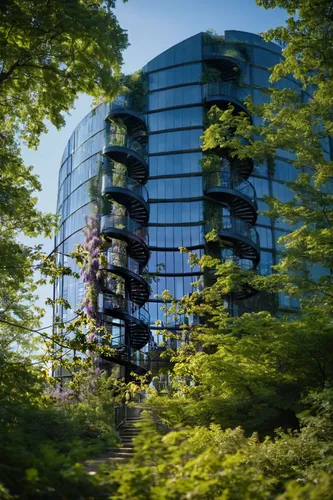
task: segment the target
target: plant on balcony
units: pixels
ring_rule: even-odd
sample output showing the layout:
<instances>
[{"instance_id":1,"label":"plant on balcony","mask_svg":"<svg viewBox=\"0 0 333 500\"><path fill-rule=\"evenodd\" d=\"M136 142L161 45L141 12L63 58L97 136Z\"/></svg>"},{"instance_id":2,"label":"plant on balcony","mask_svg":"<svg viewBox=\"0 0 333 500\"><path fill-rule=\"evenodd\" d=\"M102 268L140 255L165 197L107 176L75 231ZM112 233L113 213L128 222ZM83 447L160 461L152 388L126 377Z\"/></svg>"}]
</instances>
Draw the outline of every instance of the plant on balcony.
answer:
<instances>
[{"instance_id":1,"label":"plant on balcony","mask_svg":"<svg viewBox=\"0 0 333 500\"><path fill-rule=\"evenodd\" d=\"M127 135L127 127L126 127L121 119L117 118L118 119L111 119L109 120L110 124L109 133L109 140L110 146L115 146L126 147Z\"/></svg>"},{"instance_id":2,"label":"plant on balcony","mask_svg":"<svg viewBox=\"0 0 333 500\"><path fill-rule=\"evenodd\" d=\"M204 44L208 44L206 45L213 44L224 44L224 37L223 35L219 35L215 30L211 29L207 29L204 33Z\"/></svg>"},{"instance_id":3,"label":"plant on balcony","mask_svg":"<svg viewBox=\"0 0 333 500\"><path fill-rule=\"evenodd\" d=\"M141 113L145 112L146 108L147 93L148 91L147 78L145 74L142 70L137 71L137 72L124 76L123 81L123 87L122 92L125 94L130 96L132 100L132 105L134 109Z\"/></svg>"},{"instance_id":4,"label":"plant on balcony","mask_svg":"<svg viewBox=\"0 0 333 500\"><path fill-rule=\"evenodd\" d=\"M113 166L112 175L112 184L116 187L126 188L128 179L127 170L126 166L123 165L115 162Z\"/></svg>"},{"instance_id":5,"label":"plant on balcony","mask_svg":"<svg viewBox=\"0 0 333 500\"><path fill-rule=\"evenodd\" d=\"M213 83L222 81L222 75L220 70L218 69L205 64L204 67L201 77L201 83Z\"/></svg>"},{"instance_id":6,"label":"plant on balcony","mask_svg":"<svg viewBox=\"0 0 333 500\"><path fill-rule=\"evenodd\" d=\"M215 31L210 29L204 33L204 44L209 46L210 45L216 45L216 51L218 55L236 58L242 60L246 62L250 62L250 57L248 53L246 48L241 42L233 41L231 45L226 42L224 36L218 35Z\"/></svg>"}]
</instances>

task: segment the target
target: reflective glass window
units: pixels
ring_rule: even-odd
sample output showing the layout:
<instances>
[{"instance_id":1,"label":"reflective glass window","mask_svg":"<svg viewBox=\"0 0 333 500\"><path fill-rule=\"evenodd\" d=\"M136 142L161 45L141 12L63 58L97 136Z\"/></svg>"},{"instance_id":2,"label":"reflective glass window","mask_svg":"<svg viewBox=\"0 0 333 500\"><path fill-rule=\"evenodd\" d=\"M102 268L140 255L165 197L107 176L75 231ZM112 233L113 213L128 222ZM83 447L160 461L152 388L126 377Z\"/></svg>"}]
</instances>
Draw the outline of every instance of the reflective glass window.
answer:
<instances>
[{"instance_id":1,"label":"reflective glass window","mask_svg":"<svg viewBox=\"0 0 333 500\"><path fill-rule=\"evenodd\" d=\"M161 224L166 223L179 223L186 222L186 223L202 221L203 215L202 213L203 209L202 201L196 201L194 202L180 202L158 203L159 204L151 203L150 206L151 210L150 215L150 223L157 223Z\"/></svg>"},{"instance_id":2,"label":"reflective glass window","mask_svg":"<svg viewBox=\"0 0 333 500\"><path fill-rule=\"evenodd\" d=\"M270 87L269 78L271 73L264 69L258 68L253 68L253 84L257 86L266 87Z\"/></svg>"},{"instance_id":3,"label":"reflective glass window","mask_svg":"<svg viewBox=\"0 0 333 500\"><path fill-rule=\"evenodd\" d=\"M194 86L189 86L165 90L154 92L149 95L149 110L153 110L158 109L192 104L201 103L201 85L192 85Z\"/></svg>"},{"instance_id":4,"label":"reflective glass window","mask_svg":"<svg viewBox=\"0 0 333 500\"><path fill-rule=\"evenodd\" d=\"M272 182L273 195L281 201L286 202L290 201L294 198L294 194L292 190L287 187L286 185L279 182Z\"/></svg>"},{"instance_id":5,"label":"reflective glass window","mask_svg":"<svg viewBox=\"0 0 333 500\"><path fill-rule=\"evenodd\" d=\"M203 171L200 162L203 153L199 152L192 152L194 153L173 154L165 156L153 156L149 158L149 164L150 176L157 176L177 174L182 174L199 172Z\"/></svg>"},{"instance_id":6,"label":"reflective glass window","mask_svg":"<svg viewBox=\"0 0 333 500\"><path fill-rule=\"evenodd\" d=\"M149 241L151 247L160 248L175 248L177 249L181 246L186 246L188 247L202 245L205 243L204 236L204 229L201 223L197 225L185 226L154 226L150 225L148 229L149 231Z\"/></svg>"},{"instance_id":7,"label":"reflective glass window","mask_svg":"<svg viewBox=\"0 0 333 500\"><path fill-rule=\"evenodd\" d=\"M169 66L190 62L201 59L201 35L200 33L188 39L183 41L167 50L158 56L148 63L147 67L148 71L153 71Z\"/></svg>"},{"instance_id":8,"label":"reflective glass window","mask_svg":"<svg viewBox=\"0 0 333 500\"><path fill-rule=\"evenodd\" d=\"M149 74L149 89L150 91L159 89L160 88L168 87L185 84L192 83L199 83L201 78L202 68L201 63L196 63L194 64L190 64L185 66L181 66L160 71Z\"/></svg>"},{"instance_id":9,"label":"reflective glass window","mask_svg":"<svg viewBox=\"0 0 333 500\"><path fill-rule=\"evenodd\" d=\"M270 226L271 224L271 218L267 216L260 213L261 211L265 211L269 209L269 206L264 202L260 200L258 200L258 209L259 213L257 219L257 224L262 225L266 225Z\"/></svg>"},{"instance_id":10,"label":"reflective glass window","mask_svg":"<svg viewBox=\"0 0 333 500\"><path fill-rule=\"evenodd\" d=\"M148 181L147 186L149 193L150 200L157 199L171 199L194 198L202 196L202 176L196 176L194 177L185 177L169 178L153 179Z\"/></svg>"},{"instance_id":11,"label":"reflective glass window","mask_svg":"<svg viewBox=\"0 0 333 500\"><path fill-rule=\"evenodd\" d=\"M271 274L272 272L271 266L273 265L273 256L271 252L262 251L260 257L259 270L260 268L260 274L264 276L267 275Z\"/></svg>"},{"instance_id":12,"label":"reflective glass window","mask_svg":"<svg viewBox=\"0 0 333 500\"><path fill-rule=\"evenodd\" d=\"M289 182L295 180L295 179L297 175L297 171L293 166L291 163L284 161L281 159L277 159L275 160L274 171L274 177L279 180Z\"/></svg>"},{"instance_id":13,"label":"reflective glass window","mask_svg":"<svg viewBox=\"0 0 333 500\"><path fill-rule=\"evenodd\" d=\"M269 196L269 193L268 180L263 178L251 177L251 182L256 190L256 194L258 198L262 198L265 196Z\"/></svg>"},{"instance_id":14,"label":"reflective glass window","mask_svg":"<svg viewBox=\"0 0 333 500\"><path fill-rule=\"evenodd\" d=\"M107 130L105 129L97 133L82 144L73 154L73 167L78 166L82 162L93 155L101 151L104 146L108 144L108 139Z\"/></svg>"},{"instance_id":15,"label":"reflective glass window","mask_svg":"<svg viewBox=\"0 0 333 500\"><path fill-rule=\"evenodd\" d=\"M203 129L194 129L192 130L188 130L172 132L168 132L159 134L154 134L149 137L149 149L150 153L160 153L168 151L186 150L193 149L199 149L201 146L201 140L200 138L203 132Z\"/></svg>"},{"instance_id":16,"label":"reflective glass window","mask_svg":"<svg viewBox=\"0 0 333 500\"><path fill-rule=\"evenodd\" d=\"M151 113L148 117L148 123L150 132L161 130L171 129L176 128L182 128L198 126L202 126L202 107L180 108L173 110L159 112L155 113Z\"/></svg>"},{"instance_id":17,"label":"reflective glass window","mask_svg":"<svg viewBox=\"0 0 333 500\"><path fill-rule=\"evenodd\" d=\"M272 247L272 229L263 227L257 226L256 225L256 229L259 235L260 241L260 247L263 248L267 248L271 249Z\"/></svg>"},{"instance_id":18,"label":"reflective glass window","mask_svg":"<svg viewBox=\"0 0 333 500\"><path fill-rule=\"evenodd\" d=\"M257 47L253 47L253 62L255 65L262 66L269 68L278 64L281 59L280 55L269 50L261 49Z\"/></svg>"},{"instance_id":19,"label":"reflective glass window","mask_svg":"<svg viewBox=\"0 0 333 500\"><path fill-rule=\"evenodd\" d=\"M275 236L275 243L277 251L280 251L284 249L284 245L280 242L279 244L278 240L279 238L287 235L288 233L288 232L276 229L275 230L274 232Z\"/></svg>"}]
</instances>

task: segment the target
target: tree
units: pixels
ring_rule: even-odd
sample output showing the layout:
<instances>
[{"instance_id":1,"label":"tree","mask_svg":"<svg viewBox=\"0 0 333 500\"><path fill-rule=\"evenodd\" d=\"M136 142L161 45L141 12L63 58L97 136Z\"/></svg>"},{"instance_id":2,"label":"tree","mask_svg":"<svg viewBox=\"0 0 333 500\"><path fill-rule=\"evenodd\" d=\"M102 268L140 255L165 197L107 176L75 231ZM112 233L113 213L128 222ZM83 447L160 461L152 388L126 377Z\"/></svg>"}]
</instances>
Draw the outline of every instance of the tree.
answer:
<instances>
[{"instance_id":1,"label":"tree","mask_svg":"<svg viewBox=\"0 0 333 500\"><path fill-rule=\"evenodd\" d=\"M1 45L0 58L1 63L0 88L1 118L5 118L18 130L30 146L36 146L40 133L46 131L45 118L57 127L64 125L64 113L71 109L78 94L87 93L96 97L109 99L116 95L120 83L119 79L122 60L122 52L127 46L127 35L120 27L112 10L115 6L115 0L103 1L99 0L89 1L42 0L32 1L5 0L0 7Z\"/></svg>"},{"instance_id":2,"label":"tree","mask_svg":"<svg viewBox=\"0 0 333 500\"><path fill-rule=\"evenodd\" d=\"M19 141L23 139L31 147L37 148L40 134L47 131L45 119L59 128L65 123L64 114L70 110L79 92L89 93L96 98L112 98L121 86L121 73L122 51L127 45L127 35L120 27L112 10L115 5L114 1L77 1L53 0L27 1L5 0L0 7L0 119L1 123L0 144L1 177L0 196L0 252L1 258L0 321L23 324L27 327L35 328L43 311L34 310L31 306L37 287L34 278L34 269L46 265L40 247L28 247L17 240L20 235L35 237L42 235L50 237L56 228L57 221L54 215L41 213L36 206L37 198L35 193L41 190L41 186L31 167L25 166L20 156ZM1 331L6 345L11 338L17 342L23 331L2 322Z\"/></svg>"},{"instance_id":3,"label":"tree","mask_svg":"<svg viewBox=\"0 0 333 500\"><path fill-rule=\"evenodd\" d=\"M121 68L122 52L127 47L127 35L120 27L113 12L115 2L111 0L36 0L4 0L0 6L0 164L0 265L1 273L0 296L0 405L2 463L0 464L1 498L12 498L11 494L32 498L55 498L57 494L73 498L82 487L82 495L95 495L95 488L85 473L82 465L76 464L94 453L101 453L107 444L115 443L115 435L111 420L113 406L121 397L123 389L112 379L106 381L93 373L91 357L84 360L73 357L72 368L75 374L72 388L57 395L45 393L52 388L53 381L47 376L50 358L56 363L72 349L83 351L100 352L96 342L83 333L96 333L96 325L81 312L71 324L56 324L63 334L38 328L43 311L33 305L39 284L47 277L54 280L65 274L73 274L69 268L57 268L56 254L45 256L41 247L24 244L18 238L23 235L36 238L42 235L51 237L57 226L57 218L51 214L44 214L38 210L36 193L41 190L41 186L31 166L25 166L20 155L19 143L24 140L30 148L37 148L40 134L47 131L46 119L59 129L65 122L65 114L72 108L79 93L87 93L99 99L111 99L122 86ZM34 341L36 336L45 340L43 358L37 354ZM69 403L59 411L59 396L62 401L67 395ZM42 279L37 281L34 275L36 268L42 273Z\"/></svg>"}]
</instances>

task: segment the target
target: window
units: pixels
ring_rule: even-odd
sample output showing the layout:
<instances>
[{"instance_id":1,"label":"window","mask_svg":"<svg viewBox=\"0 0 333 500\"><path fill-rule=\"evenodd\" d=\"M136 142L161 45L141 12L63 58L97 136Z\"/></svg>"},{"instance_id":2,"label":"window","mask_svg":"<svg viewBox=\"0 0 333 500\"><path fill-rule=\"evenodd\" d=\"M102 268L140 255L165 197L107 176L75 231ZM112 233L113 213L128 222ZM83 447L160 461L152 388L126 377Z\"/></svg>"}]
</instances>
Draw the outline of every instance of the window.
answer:
<instances>
[{"instance_id":1,"label":"window","mask_svg":"<svg viewBox=\"0 0 333 500\"><path fill-rule=\"evenodd\" d=\"M293 166L292 164L282 160L283 159L277 159L275 160L274 171L274 177L279 180L289 182L294 181L297 175L297 171Z\"/></svg>"},{"instance_id":2,"label":"window","mask_svg":"<svg viewBox=\"0 0 333 500\"><path fill-rule=\"evenodd\" d=\"M272 247L272 230L264 227L256 226L256 229L259 235L260 241L260 247L263 248L267 248L271 249Z\"/></svg>"},{"instance_id":3,"label":"window","mask_svg":"<svg viewBox=\"0 0 333 500\"><path fill-rule=\"evenodd\" d=\"M202 201L196 201L192 202L184 202L154 203L150 203L150 223L157 223L161 224L168 223L197 222L203 219L203 208Z\"/></svg>"},{"instance_id":4,"label":"window","mask_svg":"<svg viewBox=\"0 0 333 500\"><path fill-rule=\"evenodd\" d=\"M194 86L189 86L166 90L159 91L149 94L149 110L151 111L157 109L173 107L186 105L198 103L201 103L201 85L192 85Z\"/></svg>"},{"instance_id":5,"label":"window","mask_svg":"<svg viewBox=\"0 0 333 500\"><path fill-rule=\"evenodd\" d=\"M201 34L198 34L188 39L183 41L167 50L148 63L147 68L148 71L153 71L169 66L176 65L201 59Z\"/></svg>"},{"instance_id":6,"label":"window","mask_svg":"<svg viewBox=\"0 0 333 500\"><path fill-rule=\"evenodd\" d=\"M196 129L192 130L187 130L174 132L170 132L158 134L151 135L149 138L149 149L150 153L159 153L169 151L185 150L198 149L201 147L201 140L200 138L203 132L203 129Z\"/></svg>"},{"instance_id":7,"label":"window","mask_svg":"<svg viewBox=\"0 0 333 500\"><path fill-rule=\"evenodd\" d=\"M159 176L177 174L182 174L198 172L201 173L202 169L200 162L202 156L202 152L197 152L193 153L173 154L165 156L149 157L149 164L150 176Z\"/></svg>"},{"instance_id":8,"label":"window","mask_svg":"<svg viewBox=\"0 0 333 500\"><path fill-rule=\"evenodd\" d=\"M160 227L156 226L149 226L148 230L149 232L149 238L150 246L161 249L166 248L173 248L177 249L181 246L187 246L187 247L203 245L205 244L203 224L196 224L198 225L184 226L164 226Z\"/></svg>"},{"instance_id":9,"label":"window","mask_svg":"<svg viewBox=\"0 0 333 500\"><path fill-rule=\"evenodd\" d=\"M262 198L265 196L269 196L268 180L266 179L251 177L250 181L253 185L256 191L256 194L258 198Z\"/></svg>"},{"instance_id":10,"label":"window","mask_svg":"<svg viewBox=\"0 0 333 500\"><path fill-rule=\"evenodd\" d=\"M148 181L147 188L149 192L150 200L157 199L167 199L165 200L175 199L194 198L202 196L202 176L196 176L194 177L170 178L153 179Z\"/></svg>"},{"instance_id":11,"label":"window","mask_svg":"<svg viewBox=\"0 0 333 500\"><path fill-rule=\"evenodd\" d=\"M294 192L290 189L284 184L277 182L272 182L273 194L273 195L281 201L286 202L293 200L294 196Z\"/></svg>"},{"instance_id":12,"label":"window","mask_svg":"<svg viewBox=\"0 0 333 500\"><path fill-rule=\"evenodd\" d=\"M154 113L151 113L148 117L148 123L150 132L169 129L178 128L184 128L189 127L202 126L202 107L182 108Z\"/></svg>"},{"instance_id":13,"label":"window","mask_svg":"<svg viewBox=\"0 0 333 500\"><path fill-rule=\"evenodd\" d=\"M192 83L199 83L201 78L202 68L201 62L189 65L172 68L156 72L149 74L149 89L150 91L159 89L160 88L168 87L185 84Z\"/></svg>"}]
</instances>

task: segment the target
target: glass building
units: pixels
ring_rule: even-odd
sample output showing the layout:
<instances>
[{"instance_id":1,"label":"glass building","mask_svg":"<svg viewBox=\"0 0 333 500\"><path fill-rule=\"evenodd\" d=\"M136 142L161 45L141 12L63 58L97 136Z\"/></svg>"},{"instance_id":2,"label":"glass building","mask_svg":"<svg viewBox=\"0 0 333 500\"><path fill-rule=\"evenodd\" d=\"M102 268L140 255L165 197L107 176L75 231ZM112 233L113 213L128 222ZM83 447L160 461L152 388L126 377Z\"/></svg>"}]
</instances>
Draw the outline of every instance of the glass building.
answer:
<instances>
[{"instance_id":1,"label":"glass building","mask_svg":"<svg viewBox=\"0 0 333 500\"><path fill-rule=\"evenodd\" d=\"M128 95L120 97L112 103L101 104L87 115L74 131L65 149L60 167L57 212L61 218L61 228L55 242L59 263L69 264L67 254L85 239L82 232L88 216L97 217L100 233L104 236L105 277L100 288L98 315L113 336L112 346L116 349L115 357L104 362L119 364L121 373L143 373L147 367L149 346L162 342L161 329L166 326L159 296L166 288L177 299L193 291L192 282L204 283L198 269L189 267L187 255L179 253L179 247L186 247L200 256L205 252L218 253L221 258L235 260L248 269L257 268L261 274L268 274L279 259L278 238L291 230L285 223L256 213L266 208L263 197L268 194L286 202L294 196L285 184L296 177L289 152L277 150L274 166L231 159L226 152L214 151L220 158L219 169L203 175L201 142L207 110L214 104L223 109L231 102L236 112L247 111L242 101L250 94L256 104L268 100L266 89L269 85L269 69L281 60L280 48L256 35L237 31L227 31L221 37L200 33L170 48L149 62L142 70L147 84L146 107L138 111ZM272 297L247 290L233 296L229 303L234 315L243 310L289 310L298 305L286 295ZM58 305L55 314L68 322L84 297L84 282L64 276L55 286L55 296L67 298L73 309L69 311ZM292 78L284 78L277 83L278 88L298 89L305 101L307 96ZM216 229L222 245L208 245L204 237L211 228ZM158 277L154 280L147 279L146 265L151 276L159 269ZM330 159L329 143L324 141L323 147ZM252 123L256 123L257 117L251 116ZM167 324L172 329L178 325Z\"/></svg>"}]
</instances>

